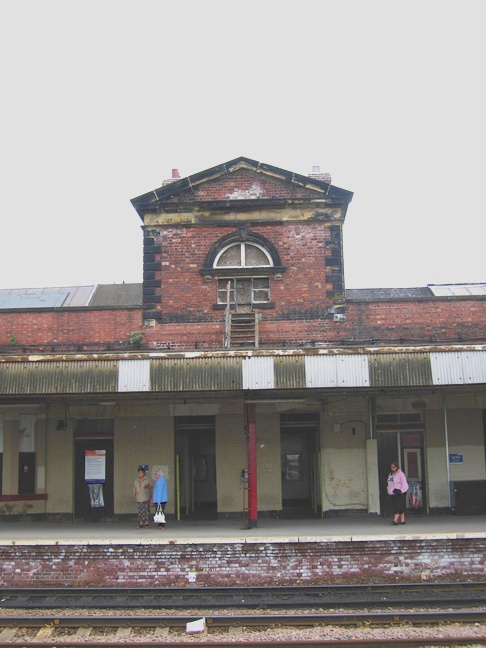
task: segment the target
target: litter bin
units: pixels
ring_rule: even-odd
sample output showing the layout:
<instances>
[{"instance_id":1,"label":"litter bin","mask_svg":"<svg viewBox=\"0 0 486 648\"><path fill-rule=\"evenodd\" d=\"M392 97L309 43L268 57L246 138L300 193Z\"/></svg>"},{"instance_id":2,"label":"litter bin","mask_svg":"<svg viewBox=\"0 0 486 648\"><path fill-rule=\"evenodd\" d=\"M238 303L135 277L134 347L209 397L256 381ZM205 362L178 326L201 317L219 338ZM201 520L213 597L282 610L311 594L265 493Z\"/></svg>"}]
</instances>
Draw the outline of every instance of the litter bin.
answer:
<instances>
[{"instance_id":1,"label":"litter bin","mask_svg":"<svg viewBox=\"0 0 486 648\"><path fill-rule=\"evenodd\" d=\"M452 512L458 515L465 515L486 514L486 480L477 480L473 481L458 481L452 482Z\"/></svg>"}]
</instances>

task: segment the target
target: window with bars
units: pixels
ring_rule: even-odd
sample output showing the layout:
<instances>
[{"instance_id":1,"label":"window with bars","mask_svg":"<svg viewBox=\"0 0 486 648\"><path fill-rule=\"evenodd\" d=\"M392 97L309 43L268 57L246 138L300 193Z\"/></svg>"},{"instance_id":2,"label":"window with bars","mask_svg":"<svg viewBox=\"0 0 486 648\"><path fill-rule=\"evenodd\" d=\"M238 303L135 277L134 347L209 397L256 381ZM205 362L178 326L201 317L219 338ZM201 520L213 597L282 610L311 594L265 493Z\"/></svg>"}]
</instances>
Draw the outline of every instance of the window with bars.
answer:
<instances>
[{"instance_id":1,"label":"window with bars","mask_svg":"<svg viewBox=\"0 0 486 648\"><path fill-rule=\"evenodd\" d=\"M226 278L218 280L218 304L261 304L270 302L270 281L268 277L253 277L251 278Z\"/></svg>"},{"instance_id":2,"label":"window with bars","mask_svg":"<svg viewBox=\"0 0 486 648\"><path fill-rule=\"evenodd\" d=\"M265 304L270 302L270 276L252 276L257 269L272 268L273 264L272 258L263 246L247 241L238 241L225 246L216 256L214 260L214 268L222 272L225 276L218 279L217 290L217 300L219 304L226 304L235 305L240 308L251 307L255 304ZM237 270L241 276L231 276L231 270Z\"/></svg>"}]
</instances>

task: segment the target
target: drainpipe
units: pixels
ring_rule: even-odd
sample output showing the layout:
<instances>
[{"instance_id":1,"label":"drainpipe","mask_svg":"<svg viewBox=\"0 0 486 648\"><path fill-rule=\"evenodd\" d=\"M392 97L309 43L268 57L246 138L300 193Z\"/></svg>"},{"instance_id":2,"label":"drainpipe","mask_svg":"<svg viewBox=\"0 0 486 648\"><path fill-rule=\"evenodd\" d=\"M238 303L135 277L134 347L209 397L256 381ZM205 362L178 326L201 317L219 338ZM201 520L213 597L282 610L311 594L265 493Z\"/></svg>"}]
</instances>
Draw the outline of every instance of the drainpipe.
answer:
<instances>
[{"instance_id":1,"label":"drainpipe","mask_svg":"<svg viewBox=\"0 0 486 648\"><path fill-rule=\"evenodd\" d=\"M449 450L448 427L448 420L446 402L445 395L443 398L444 431L445 435L446 466L447 479L448 489L448 494L449 508L452 508L450 473Z\"/></svg>"},{"instance_id":2,"label":"drainpipe","mask_svg":"<svg viewBox=\"0 0 486 648\"><path fill-rule=\"evenodd\" d=\"M257 505L257 472L256 449L256 408L255 404L249 403L245 403L245 414L247 433L248 469L248 523L249 527L257 527L257 520L258 516Z\"/></svg>"}]
</instances>

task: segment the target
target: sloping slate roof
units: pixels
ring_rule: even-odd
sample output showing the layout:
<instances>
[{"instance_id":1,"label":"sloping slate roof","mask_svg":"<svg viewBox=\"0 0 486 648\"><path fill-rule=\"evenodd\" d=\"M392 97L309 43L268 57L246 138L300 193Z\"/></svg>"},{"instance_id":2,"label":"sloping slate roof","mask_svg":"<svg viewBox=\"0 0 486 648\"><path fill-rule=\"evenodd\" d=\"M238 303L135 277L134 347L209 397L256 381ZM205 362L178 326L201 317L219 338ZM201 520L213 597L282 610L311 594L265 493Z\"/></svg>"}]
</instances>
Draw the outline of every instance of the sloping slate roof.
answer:
<instances>
[{"instance_id":1,"label":"sloping slate roof","mask_svg":"<svg viewBox=\"0 0 486 648\"><path fill-rule=\"evenodd\" d=\"M41 308L81 307L87 305L95 288L94 284L86 286L75 286L32 288L6 289L0 289L0 309Z\"/></svg>"},{"instance_id":2,"label":"sloping slate roof","mask_svg":"<svg viewBox=\"0 0 486 648\"><path fill-rule=\"evenodd\" d=\"M138 283L118 284L56 287L13 289L0 289L0 309L4 310L11 309L30 309L43 308L47 309L85 307L141 307L143 302L142 284Z\"/></svg>"},{"instance_id":3,"label":"sloping slate roof","mask_svg":"<svg viewBox=\"0 0 486 648\"><path fill-rule=\"evenodd\" d=\"M43 308L51 309L56 308L91 307L143 307L143 283L122 284L102 284L87 286L73 286L49 288L0 289L0 309ZM479 291L468 290L454 291L454 284L450 284L451 290L447 292L448 285L441 286L441 290L436 292L433 285L429 287L403 288L346 289L346 300L356 302L374 302L400 300L407 300L440 299L446 296L449 299L469 297L484 297L483 293ZM461 284L461 286L482 286L485 284Z\"/></svg>"},{"instance_id":4,"label":"sloping slate roof","mask_svg":"<svg viewBox=\"0 0 486 648\"><path fill-rule=\"evenodd\" d=\"M182 179L171 182L151 191L132 199L131 203L142 218L145 209L188 191L192 192L201 184L216 180L241 169L246 169L261 174L279 178L301 188L311 189L332 199L348 203L352 200L353 193L330 184L315 176L306 176L241 156L232 160L202 171Z\"/></svg>"},{"instance_id":5,"label":"sloping slate roof","mask_svg":"<svg viewBox=\"0 0 486 648\"><path fill-rule=\"evenodd\" d=\"M476 283L472 284L432 284L428 286L435 296L457 297L458 296L486 296L486 283Z\"/></svg>"},{"instance_id":6,"label":"sloping slate roof","mask_svg":"<svg viewBox=\"0 0 486 648\"><path fill-rule=\"evenodd\" d=\"M383 301L401 299L407 300L426 299L430 299L434 297L428 287L422 287L420 288L380 288L358 289L346 289L346 299L352 301Z\"/></svg>"},{"instance_id":7,"label":"sloping slate roof","mask_svg":"<svg viewBox=\"0 0 486 648\"><path fill-rule=\"evenodd\" d=\"M88 305L92 307L115 306L121 307L130 306L142 306L143 302L143 292L141 283L132 283L126 284L120 284L98 285Z\"/></svg>"},{"instance_id":8,"label":"sloping slate roof","mask_svg":"<svg viewBox=\"0 0 486 648\"><path fill-rule=\"evenodd\" d=\"M442 298L486 297L486 284L482 283L476 283L472 284L430 284L426 287L404 288L380 288L346 289L346 299L350 301L367 301L371 302L401 300L416 300Z\"/></svg>"}]
</instances>

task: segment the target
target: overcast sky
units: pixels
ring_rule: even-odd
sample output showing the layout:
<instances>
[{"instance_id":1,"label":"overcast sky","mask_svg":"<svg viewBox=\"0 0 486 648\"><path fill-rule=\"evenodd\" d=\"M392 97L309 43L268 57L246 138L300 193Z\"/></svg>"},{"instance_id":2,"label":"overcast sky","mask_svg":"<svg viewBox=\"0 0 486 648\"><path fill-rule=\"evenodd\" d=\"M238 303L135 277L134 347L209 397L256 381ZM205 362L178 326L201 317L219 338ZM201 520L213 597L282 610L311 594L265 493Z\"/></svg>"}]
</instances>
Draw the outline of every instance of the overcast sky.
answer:
<instances>
[{"instance_id":1,"label":"overcast sky","mask_svg":"<svg viewBox=\"0 0 486 648\"><path fill-rule=\"evenodd\" d=\"M484 186L486 139L484 0L301 0L295 3L284 0L173 0L3 0L0 4L0 44L1 72L0 133L1 223L0 288L131 282L142 281L141 222L129 199L156 188L178 168L182 177L241 156L307 175L315 165L332 175L333 184L355 193L344 226L346 287L420 287L432 283L486 282Z\"/></svg>"}]
</instances>

